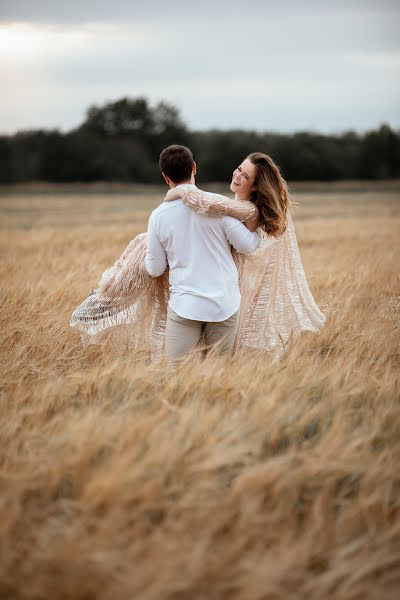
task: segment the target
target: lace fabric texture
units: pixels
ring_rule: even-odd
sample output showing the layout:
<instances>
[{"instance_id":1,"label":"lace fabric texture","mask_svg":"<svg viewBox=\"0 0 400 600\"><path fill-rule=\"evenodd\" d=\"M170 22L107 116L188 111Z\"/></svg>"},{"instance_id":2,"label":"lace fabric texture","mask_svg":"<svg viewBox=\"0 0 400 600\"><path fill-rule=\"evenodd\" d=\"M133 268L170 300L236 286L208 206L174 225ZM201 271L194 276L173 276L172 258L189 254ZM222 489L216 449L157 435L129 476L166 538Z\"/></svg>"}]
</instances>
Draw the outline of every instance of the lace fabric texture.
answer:
<instances>
[{"instance_id":1,"label":"lace fabric texture","mask_svg":"<svg viewBox=\"0 0 400 600\"><path fill-rule=\"evenodd\" d=\"M318 332L326 321L326 316L321 312L310 291L301 259L292 218L289 209L287 213L288 224L284 233L276 238L257 228L262 239L258 248L250 254L240 254L232 248L232 255L238 270L241 299L239 326L233 352L244 349L273 351L279 358L286 352L290 340L304 331ZM163 352L166 317L169 295L168 268L160 277L154 278L147 273L144 264L146 252L146 232L132 239L118 260L104 272L98 285L72 313L70 325L80 332L83 345L100 344L112 334L117 344L125 344L133 349L149 350L152 361L159 358ZM181 196L187 206L201 214L216 217L230 215L248 223L257 223L258 211L255 205L248 201L243 201L189 187L180 192L183 196L168 193L168 201Z\"/></svg>"}]
</instances>

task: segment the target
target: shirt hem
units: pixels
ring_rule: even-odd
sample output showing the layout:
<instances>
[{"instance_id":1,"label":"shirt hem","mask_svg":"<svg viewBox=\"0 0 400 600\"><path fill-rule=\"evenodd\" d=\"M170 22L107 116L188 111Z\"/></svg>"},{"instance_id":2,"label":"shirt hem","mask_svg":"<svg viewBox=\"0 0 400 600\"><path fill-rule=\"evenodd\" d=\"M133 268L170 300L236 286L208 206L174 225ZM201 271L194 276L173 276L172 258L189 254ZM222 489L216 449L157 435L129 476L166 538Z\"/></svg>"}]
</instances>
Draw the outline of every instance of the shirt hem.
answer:
<instances>
[{"instance_id":1,"label":"shirt hem","mask_svg":"<svg viewBox=\"0 0 400 600\"><path fill-rule=\"evenodd\" d=\"M193 316L190 312L186 312L184 308L182 311L179 307L174 306L170 300L168 304L172 310L181 317L186 319L198 321L203 322L212 323L225 321L238 311L240 307L240 303L235 307L230 309L226 315L221 318L216 319L215 317L211 319L207 317L203 318L199 318L199 315Z\"/></svg>"}]
</instances>

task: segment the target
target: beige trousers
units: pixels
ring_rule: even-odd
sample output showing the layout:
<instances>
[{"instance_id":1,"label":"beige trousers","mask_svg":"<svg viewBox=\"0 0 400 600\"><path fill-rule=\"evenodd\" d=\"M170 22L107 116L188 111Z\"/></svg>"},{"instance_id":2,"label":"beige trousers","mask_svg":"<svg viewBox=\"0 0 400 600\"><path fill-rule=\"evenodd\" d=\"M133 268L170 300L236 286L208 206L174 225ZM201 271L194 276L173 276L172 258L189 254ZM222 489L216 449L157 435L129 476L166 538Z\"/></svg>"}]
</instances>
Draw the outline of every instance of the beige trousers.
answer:
<instances>
[{"instance_id":1,"label":"beige trousers","mask_svg":"<svg viewBox=\"0 0 400 600\"><path fill-rule=\"evenodd\" d=\"M207 322L187 319L180 316L168 306L165 335L165 347L166 353L176 365L187 354L196 347L202 335L207 346L218 344L221 352L228 352L232 351L239 323L239 310L223 322Z\"/></svg>"}]
</instances>

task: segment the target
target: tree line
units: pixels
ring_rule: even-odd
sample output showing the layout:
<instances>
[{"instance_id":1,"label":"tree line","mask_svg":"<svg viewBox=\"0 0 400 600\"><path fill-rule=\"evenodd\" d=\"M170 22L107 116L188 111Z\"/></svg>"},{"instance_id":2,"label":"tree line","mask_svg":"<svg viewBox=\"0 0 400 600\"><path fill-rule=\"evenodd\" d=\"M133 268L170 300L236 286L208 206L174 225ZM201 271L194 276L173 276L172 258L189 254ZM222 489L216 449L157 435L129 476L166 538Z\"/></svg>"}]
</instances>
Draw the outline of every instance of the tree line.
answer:
<instances>
[{"instance_id":1,"label":"tree line","mask_svg":"<svg viewBox=\"0 0 400 600\"><path fill-rule=\"evenodd\" d=\"M187 145L192 149L198 166L198 182L230 180L233 168L250 152L259 151L269 154L280 167L284 177L289 180L385 179L400 177L400 132L383 123L378 129L361 134L350 131L335 136L309 132L286 134L240 130L190 131L182 120L177 108L165 102L152 106L145 97L135 98L125 98L99 106L91 106L88 110L84 122L78 127L66 133L55 130L33 130L0 136L0 183L11 183L35 181L70 182L112 181L146 183L160 183L158 160L159 152L168 144L177 143Z\"/></svg>"}]
</instances>

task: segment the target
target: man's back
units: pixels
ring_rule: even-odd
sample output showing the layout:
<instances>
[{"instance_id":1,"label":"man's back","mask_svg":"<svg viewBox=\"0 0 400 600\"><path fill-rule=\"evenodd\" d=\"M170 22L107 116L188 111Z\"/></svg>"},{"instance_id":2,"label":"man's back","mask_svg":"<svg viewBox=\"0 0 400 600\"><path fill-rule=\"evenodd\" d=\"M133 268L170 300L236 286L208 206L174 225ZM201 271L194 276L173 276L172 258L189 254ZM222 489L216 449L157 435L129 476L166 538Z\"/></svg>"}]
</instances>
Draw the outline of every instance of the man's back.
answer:
<instances>
[{"instance_id":1,"label":"man's back","mask_svg":"<svg viewBox=\"0 0 400 600\"><path fill-rule=\"evenodd\" d=\"M148 250L146 258L146 267L150 274L157 276L164 272L167 261L169 266L170 298L170 307L182 317L203 321L216 322L224 320L237 311L240 305L240 294L237 270L231 254L231 243L239 252L251 252L257 247L259 240L258 234L248 231L241 222L231 217L213 218L198 214L179 200L165 202L153 211L149 221L148 240Z\"/></svg>"}]
</instances>

